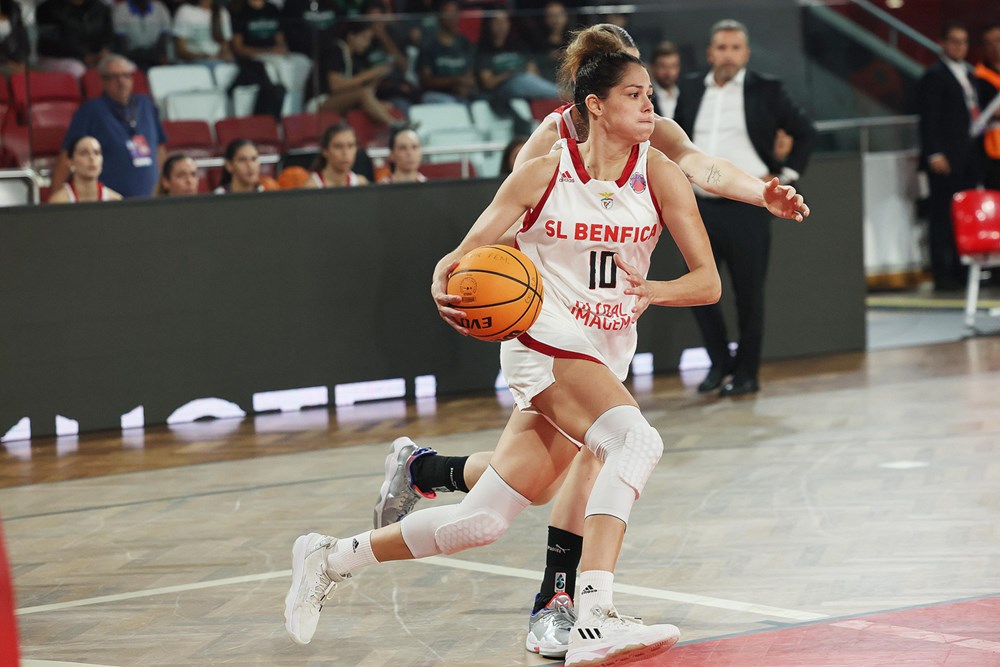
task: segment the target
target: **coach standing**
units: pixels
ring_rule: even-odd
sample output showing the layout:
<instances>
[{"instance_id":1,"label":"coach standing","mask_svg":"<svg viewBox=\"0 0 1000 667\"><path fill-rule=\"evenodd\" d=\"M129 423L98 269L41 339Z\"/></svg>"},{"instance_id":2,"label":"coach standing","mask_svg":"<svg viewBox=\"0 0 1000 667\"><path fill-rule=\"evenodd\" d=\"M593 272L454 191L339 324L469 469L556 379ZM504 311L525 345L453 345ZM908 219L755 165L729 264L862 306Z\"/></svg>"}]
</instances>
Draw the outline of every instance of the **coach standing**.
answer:
<instances>
[{"instance_id":1,"label":"coach standing","mask_svg":"<svg viewBox=\"0 0 1000 667\"><path fill-rule=\"evenodd\" d=\"M808 116L791 101L779 80L746 69L750 53L747 27L736 20L723 20L712 26L707 56L712 71L682 80L674 118L704 152L727 159L745 171L767 180L778 177L783 184L797 180L805 167L814 144L815 130ZM767 209L716 197L698 190L699 207L718 265L727 264L736 300L739 330L739 346L735 357L730 355L726 325L719 305L697 307L693 310L713 366L698 389L704 393L721 388L720 396L736 396L758 391L764 319L764 288L770 246L771 216ZM775 139L779 128L793 138L793 148L783 161L774 156ZM710 172L709 181L720 176ZM731 374L731 382L722 383Z\"/></svg>"},{"instance_id":2,"label":"coach standing","mask_svg":"<svg viewBox=\"0 0 1000 667\"><path fill-rule=\"evenodd\" d=\"M123 56L110 55L101 60L99 68L103 86L103 94L82 104L71 120L58 161L52 172L52 192L57 191L68 178L69 170L68 148L81 136L92 136L97 139L103 150L104 166L101 181L125 197L149 197L158 181L159 167L165 155L164 145L166 138L155 106L149 95L133 94L133 75L136 66Z\"/></svg>"}]
</instances>

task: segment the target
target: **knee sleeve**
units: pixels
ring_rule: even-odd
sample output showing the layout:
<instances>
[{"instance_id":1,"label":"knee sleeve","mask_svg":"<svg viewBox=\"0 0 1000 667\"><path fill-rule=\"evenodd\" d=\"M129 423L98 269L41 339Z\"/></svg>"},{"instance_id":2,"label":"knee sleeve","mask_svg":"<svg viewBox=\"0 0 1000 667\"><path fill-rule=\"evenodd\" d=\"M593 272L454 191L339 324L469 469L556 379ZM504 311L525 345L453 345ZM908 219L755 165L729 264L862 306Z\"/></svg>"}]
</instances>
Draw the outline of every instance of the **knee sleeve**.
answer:
<instances>
[{"instance_id":1,"label":"knee sleeve","mask_svg":"<svg viewBox=\"0 0 1000 667\"><path fill-rule=\"evenodd\" d=\"M657 431L650 426L635 406L616 406L599 417L587 432L585 439L586 446L605 464L596 481L587 506L586 515L603 514L612 515L627 523L632 506L643 490L663 451L663 442Z\"/></svg>"},{"instance_id":2,"label":"knee sleeve","mask_svg":"<svg viewBox=\"0 0 1000 667\"><path fill-rule=\"evenodd\" d=\"M441 553L450 554L470 548L492 543L504 533L512 521L530 502L511 487L490 466L460 504L430 508L411 513L401 521L401 530L404 541L415 558L421 558Z\"/></svg>"}]
</instances>

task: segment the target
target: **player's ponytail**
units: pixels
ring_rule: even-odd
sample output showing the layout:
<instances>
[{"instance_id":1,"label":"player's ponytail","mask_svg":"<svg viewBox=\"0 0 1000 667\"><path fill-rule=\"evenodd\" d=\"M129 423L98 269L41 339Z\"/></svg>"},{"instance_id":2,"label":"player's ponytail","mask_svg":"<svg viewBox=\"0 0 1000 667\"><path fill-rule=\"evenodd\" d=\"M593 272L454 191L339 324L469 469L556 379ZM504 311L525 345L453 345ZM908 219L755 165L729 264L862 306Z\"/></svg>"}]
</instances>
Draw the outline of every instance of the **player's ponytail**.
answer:
<instances>
[{"instance_id":1,"label":"player's ponytail","mask_svg":"<svg viewBox=\"0 0 1000 667\"><path fill-rule=\"evenodd\" d=\"M599 24L572 33L572 38L564 53L563 61L559 70L559 82L567 90L573 90L577 73L585 60L598 53L605 53L630 49L638 50L634 41L627 31L617 25L609 24Z\"/></svg>"},{"instance_id":2,"label":"player's ponytail","mask_svg":"<svg viewBox=\"0 0 1000 667\"><path fill-rule=\"evenodd\" d=\"M586 98L592 94L604 100L611 88L620 83L629 65L634 64L643 65L639 59L621 50L609 52L597 51L582 62L577 74L574 89L573 102L584 119L588 119L588 110L586 106Z\"/></svg>"}]
</instances>

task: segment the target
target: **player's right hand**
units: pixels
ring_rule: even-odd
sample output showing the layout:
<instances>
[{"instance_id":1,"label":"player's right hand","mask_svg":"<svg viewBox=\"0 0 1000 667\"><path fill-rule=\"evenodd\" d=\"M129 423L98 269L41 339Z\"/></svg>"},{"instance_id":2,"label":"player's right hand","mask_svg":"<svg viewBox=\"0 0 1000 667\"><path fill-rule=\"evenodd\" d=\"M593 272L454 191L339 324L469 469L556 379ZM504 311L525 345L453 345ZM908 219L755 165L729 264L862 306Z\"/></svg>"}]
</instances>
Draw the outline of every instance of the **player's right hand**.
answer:
<instances>
[{"instance_id":1,"label":"player's right hand","mask_svg":"<svg viewBox=\"0 0 1000 667\"><path fill-rule=\"evenodd\" d=\"M459 263L457 259L449 260L447 256L439 262L432 282L431 293L441 317L446 323L462 335L469 335L469 330L460 324L461 320L467 318L467 314L463 311L457 310L452 307L461 302L461 296L448 294L447 290L448 280Z\"/></svg>"}]
</instances>

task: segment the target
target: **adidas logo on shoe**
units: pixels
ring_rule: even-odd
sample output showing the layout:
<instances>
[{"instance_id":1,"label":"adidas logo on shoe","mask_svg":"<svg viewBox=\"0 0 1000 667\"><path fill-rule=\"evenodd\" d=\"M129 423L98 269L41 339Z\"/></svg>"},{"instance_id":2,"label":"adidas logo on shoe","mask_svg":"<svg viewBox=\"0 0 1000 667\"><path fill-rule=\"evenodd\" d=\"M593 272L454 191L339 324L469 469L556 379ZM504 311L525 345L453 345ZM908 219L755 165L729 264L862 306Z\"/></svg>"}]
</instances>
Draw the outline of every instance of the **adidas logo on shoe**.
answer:
<instances>
[{"instance_id":1,"label":"adidas logo on shoe","mask_svg":"<svg viewBox=\"0 0 1000 667\"><path fill-rule=\"evenodd\" d=\"M599 628L577 628L577 631L583 639L603 639L603 636Z\"/></svg>"},{"instance_id":2,"label":"adidas logo on shoe","mask_svg":"<svg viewBox=\"0 0 1000 667\"><path fill-rule=\"evenodd\" d=\"M588 585L583 589L582 593L583 595L597 592L597 590L590 585Z\"/></svg>"}]
</instances>

